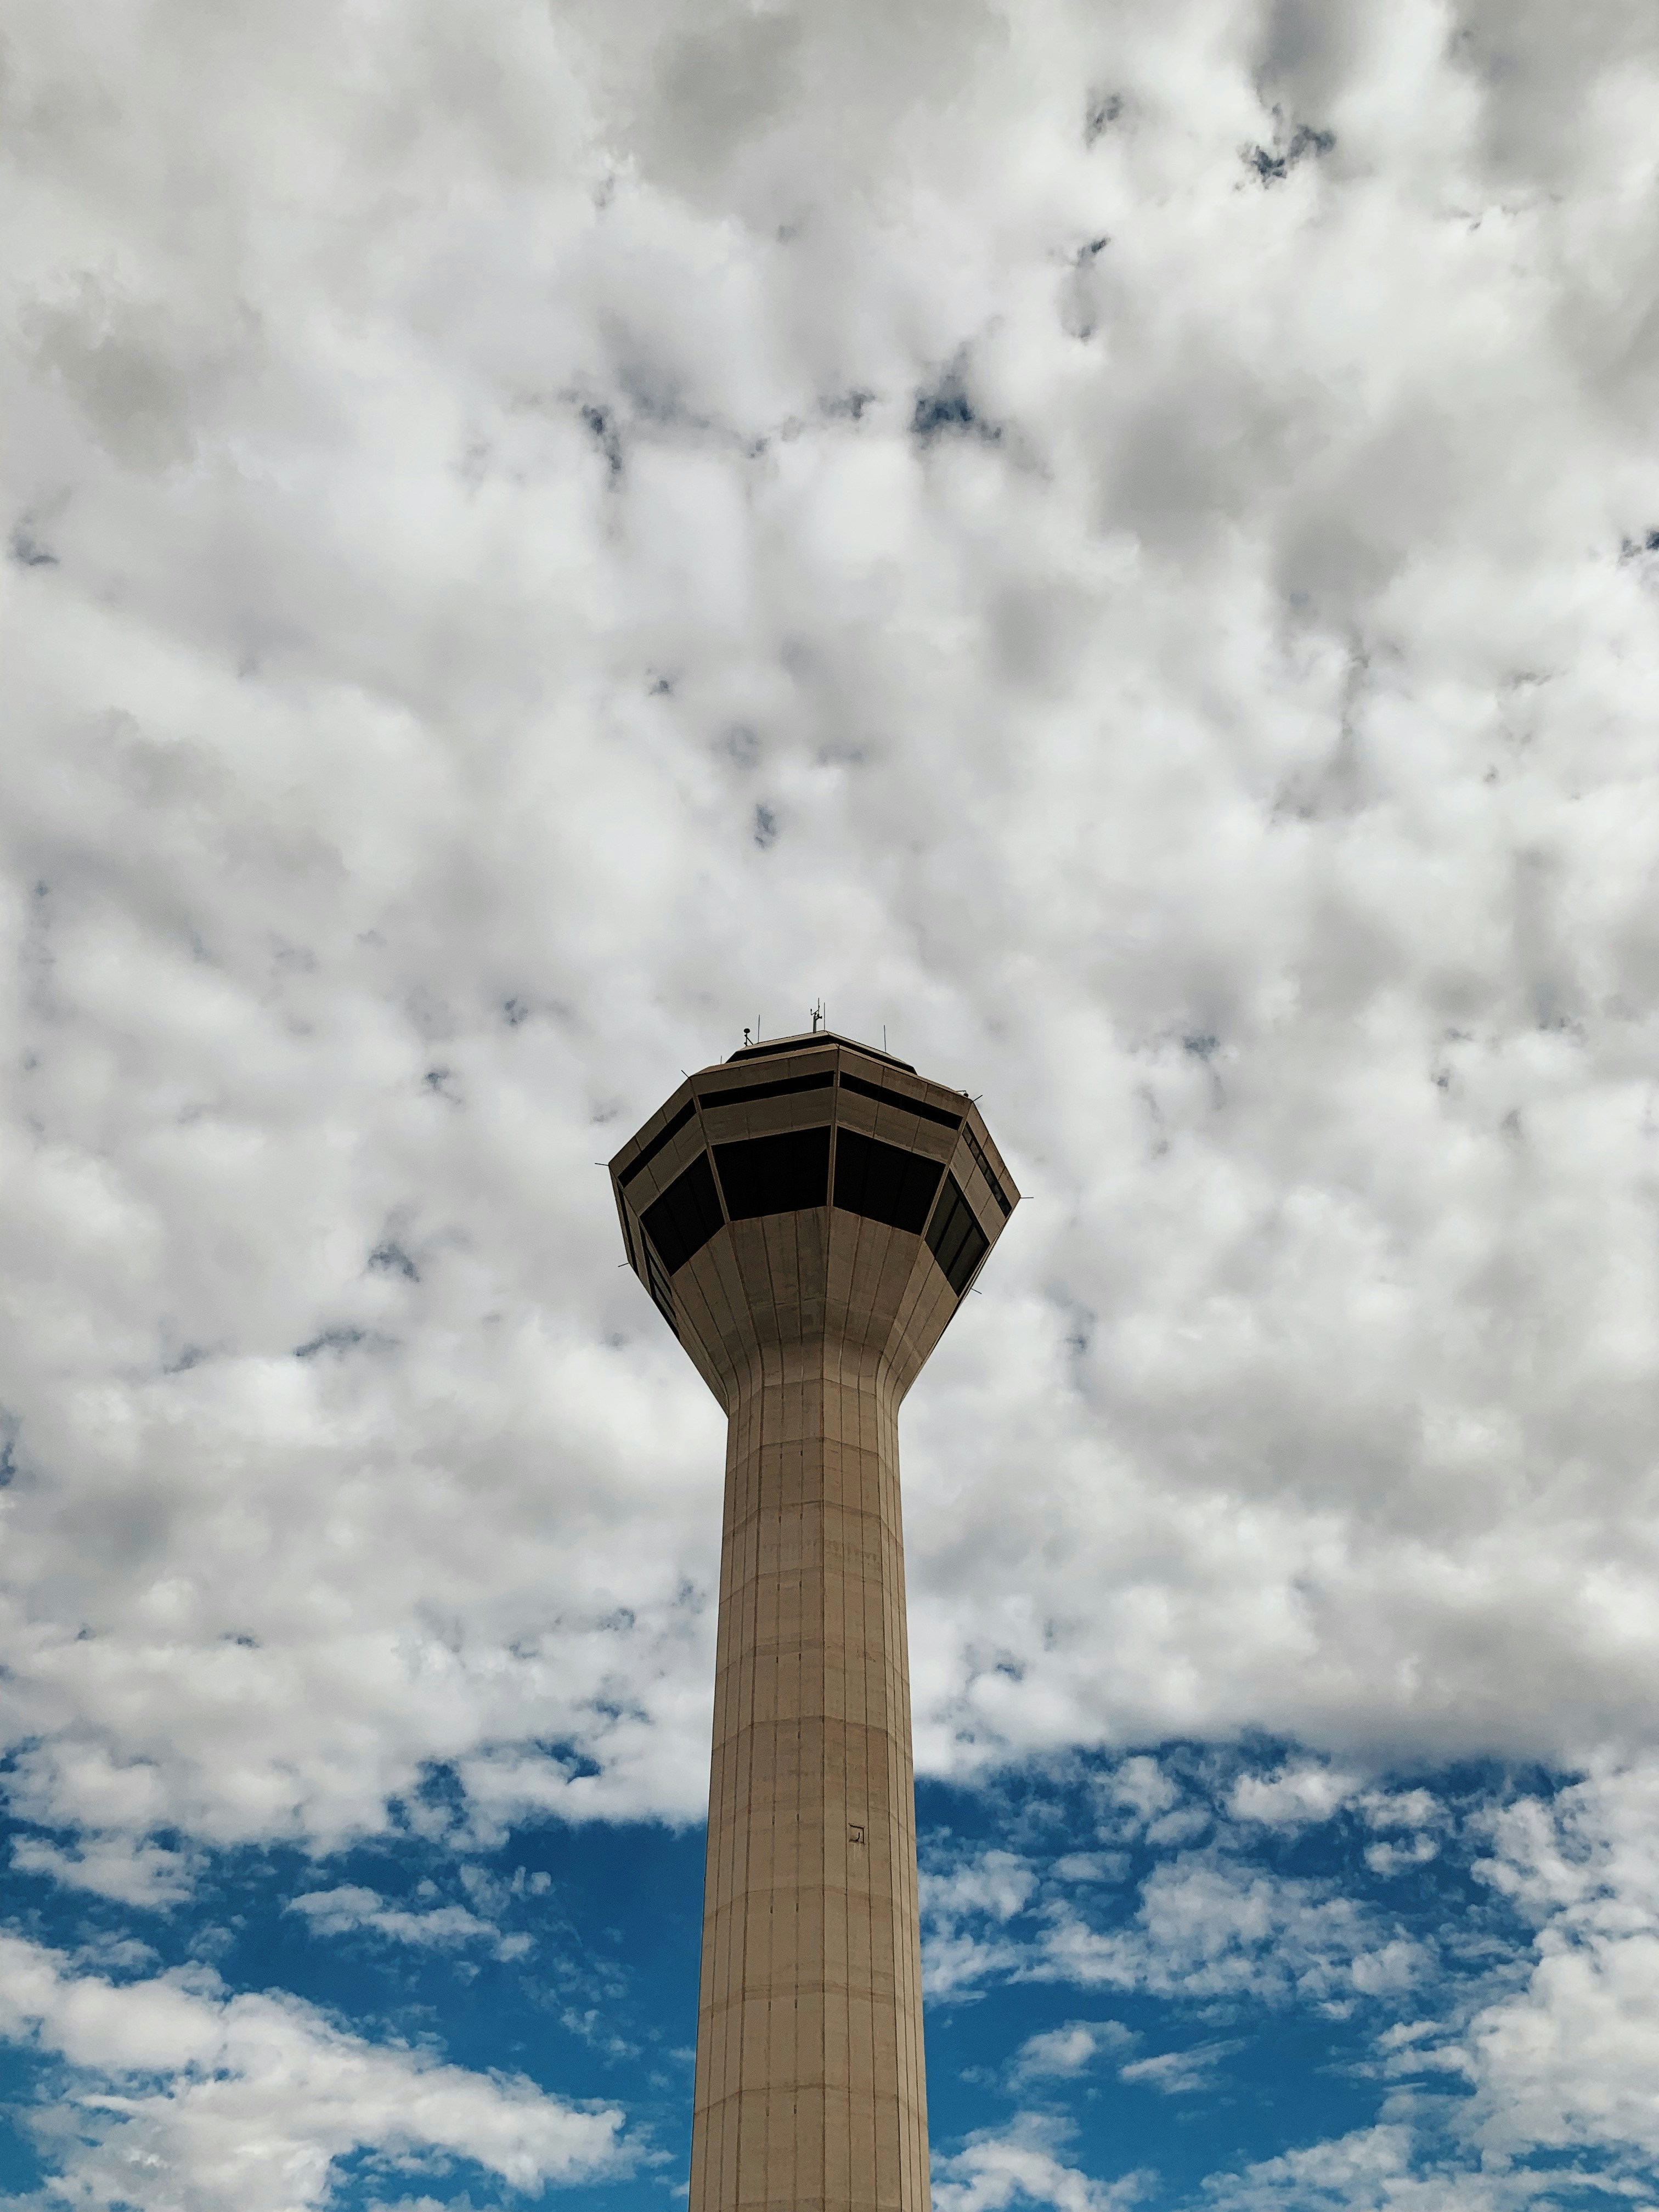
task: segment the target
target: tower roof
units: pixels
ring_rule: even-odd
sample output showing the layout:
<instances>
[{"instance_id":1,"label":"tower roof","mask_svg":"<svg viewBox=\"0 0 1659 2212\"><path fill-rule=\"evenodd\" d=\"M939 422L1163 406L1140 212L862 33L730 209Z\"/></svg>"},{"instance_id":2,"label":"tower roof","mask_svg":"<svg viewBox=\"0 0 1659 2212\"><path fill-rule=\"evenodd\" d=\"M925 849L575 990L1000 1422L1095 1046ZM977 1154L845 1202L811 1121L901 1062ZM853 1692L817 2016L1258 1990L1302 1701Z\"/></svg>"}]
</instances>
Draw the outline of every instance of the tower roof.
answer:
<instances>
[{"instance_id":1,"label":"tower roof","mask_svg":"<svg viewBox=\"0 0 1659 2212\"><path fill-rule=\"evenodd\" d=\"M744 1061L828 1045L837 1045L855 1050L866 1056L912 1073L916 1072L913 1065L884 1051L844 1036L821 1029L745 1046L728 1056L728 1062Z\"/></svg>"}]
</instances>

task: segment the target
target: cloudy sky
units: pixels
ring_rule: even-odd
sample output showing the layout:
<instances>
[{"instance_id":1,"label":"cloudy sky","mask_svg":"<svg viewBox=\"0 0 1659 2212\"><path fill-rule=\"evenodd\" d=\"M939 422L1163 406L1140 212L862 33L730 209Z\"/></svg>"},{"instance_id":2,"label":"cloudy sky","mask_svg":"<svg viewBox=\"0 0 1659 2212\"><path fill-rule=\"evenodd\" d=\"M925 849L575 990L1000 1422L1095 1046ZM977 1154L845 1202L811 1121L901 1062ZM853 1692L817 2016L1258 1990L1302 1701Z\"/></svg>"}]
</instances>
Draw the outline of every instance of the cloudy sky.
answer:
<instances>
[{"instance_id":1,"label":"cloudy sky","mask_svg":"<svg viewBox=\"0 0 1659 2212\"><path fill-rule=\"evenodd\" d=\"M4 901L0 1612L9 1858L0 1911L0 2202L19 2212L673 2212L686 2175L721 1454L720 1415L629 1273L601 1162L690 1069L809 1009L974 1092L1028 1196L903 1424L938 2212L1475 2212L1659 2203L1659 17L1644 0L21 0L5 30Z\"/></svg>"}]
</instances>

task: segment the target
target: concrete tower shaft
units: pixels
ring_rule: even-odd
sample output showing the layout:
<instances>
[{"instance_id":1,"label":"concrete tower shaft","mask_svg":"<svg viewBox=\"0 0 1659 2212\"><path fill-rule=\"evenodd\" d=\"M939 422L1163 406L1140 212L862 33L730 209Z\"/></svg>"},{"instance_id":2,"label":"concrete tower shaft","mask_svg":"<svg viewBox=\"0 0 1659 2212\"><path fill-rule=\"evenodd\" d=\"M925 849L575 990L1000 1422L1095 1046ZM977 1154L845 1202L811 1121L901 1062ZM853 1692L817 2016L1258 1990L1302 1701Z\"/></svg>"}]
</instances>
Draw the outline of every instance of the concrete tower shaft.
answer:
<instances>
[{"instance_id":1,"label":"concrete tower shaft","mask_svg":"<svg viewBox=\"0 0 1659 2212\"><path fill-rule=\"evenodd\" d=\"M611 1164L629 1259L729 1417L690 2212L925 2212L929 2202L908 1677L896 1426L898 1407L1009 1216L1018 1194L971 1102L884 1055L823 1034L782 1040L690 1077Z\"/></svg>"}]
</instances>

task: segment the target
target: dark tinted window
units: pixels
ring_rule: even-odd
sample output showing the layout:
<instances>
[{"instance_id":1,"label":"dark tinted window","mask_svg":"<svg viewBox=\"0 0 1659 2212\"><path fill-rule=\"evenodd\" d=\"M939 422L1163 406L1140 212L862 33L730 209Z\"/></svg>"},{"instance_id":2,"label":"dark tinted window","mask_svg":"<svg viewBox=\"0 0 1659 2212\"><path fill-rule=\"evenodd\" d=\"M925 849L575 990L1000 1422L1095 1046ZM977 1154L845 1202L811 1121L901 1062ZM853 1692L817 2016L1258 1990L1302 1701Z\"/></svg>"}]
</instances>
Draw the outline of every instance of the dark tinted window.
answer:
<instances>
[{"instance_id":1,"label":"dark tinted window","mask_svg":"<svg viewBox=\"0 0 1659 2212\"><path fill-rule=\"evenodd\" d=\"M843 1072L841 1079L842 1088L939 1124L953 1130L961 1127L961 1117L941 1109L923 1100L916 1099Z\"/></svg>"},{"instance_id":2,"label":"dark tinted window","mask_svg":"<svg viewBox=\"0 0 1659 2212\"><path fill-rule=\"evenodd\" d=\"M829 1088L834 1079L834 1070L824 1070L815 1073L701 1094L700 1104L705 1109L752 1102L818 1089Z\"/></svg>"},{"instance_id":3,"label":"dark tinted window","mask_svg":"<svg viewBox=\"0 0 1659 2212\"><path fill-rule=\"evenodd\" d=\"M1012 1206L1001 1184L991 1167L988 1157L969 1127L965 1133L969 1150L985 1180L994 1201L1006 1218L1011 1215Z\"/></svg>"},{"instance_id":4,"label":"dark tinted window","mask_svg":"<svg viewBox=\"0 0 1659 2212\"><path fill-rule=\"evenodd\" d=\"M927 1243L957 1295L960 1297L988 1249L989 1240L977 1221L953 1175L946 1178L945 1188L927 1231Z\"/></svg>"},{"instance_id":5,"label":"dark tinted window","mask_svg":"<svg viewBox=\"0 0 1659 2212\"><path fill-rule=\"evenodd\" d=\"M843 1128L837 1139L835 1199L836 1206L913 1233L921 1232L942 1172L939 1164Z\"/></svg>"},{"instance_id":6,"label":"dark tinted window","mask_svg":"<svg viewBox=\"0 0 1659 2212\"><path fill-rule=\"evenodd\" d=\"M688 1101L664 1127L619 1174L617 1179L619 1185L625 1188L689 1122L696 1109L695 1101Z\"/></svg>"},{"instance_id":7,"label":"dark tinted window","mask_svg":"<svg viewBox=\"0 0 1659 2212\"><path fill-rule=\"evenodd\" d=\"M678 1271L723 1225L719 1200L707 1154L701 1154L641 1217L644 1228L669 1273Z\"/></svg>"},{"instance_id":8,"label":"dark tinted window","mask_svg":"<svg viewBox=\"0 0 1659 2212\"><path fill-rule=\"evenodd\" d=\"M714 1153L729 1215L735 1220L822 1206L826 1198L830 1134L828 1127L793 1132L715 1146Z\"/></svg>"},{"instance_id":9,"label":"dark tinted window","mask_svg":"<svg viewBox=\"0 0 1659 2212\"><path fill-rule=\"evenodd\" d=\"M652 1297L671 1328L678 1337L678 1332L673 1294L669 1279L655 1253L647 1242L645 1249L647 1285Z\"/></svg>"}]
</instances>

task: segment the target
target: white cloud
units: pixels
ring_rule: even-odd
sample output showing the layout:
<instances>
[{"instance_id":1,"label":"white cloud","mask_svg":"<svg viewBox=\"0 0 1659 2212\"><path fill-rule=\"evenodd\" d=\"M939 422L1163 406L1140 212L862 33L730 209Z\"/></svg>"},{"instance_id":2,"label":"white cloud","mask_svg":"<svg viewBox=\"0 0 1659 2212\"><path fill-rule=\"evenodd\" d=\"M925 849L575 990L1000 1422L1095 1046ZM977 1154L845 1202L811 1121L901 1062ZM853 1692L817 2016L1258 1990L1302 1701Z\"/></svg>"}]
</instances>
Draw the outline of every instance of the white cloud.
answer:
<instances>
[{"instance_id":1,"label":"white cloud","mask_svg":"<svg viewBox=\"0 0 1659 2212\"><path fill-rule=\"evenodd\" d=\"M1479 2010L1461 2042L1461 2057L1475 2091L1470 2127L1484 2149L1504 2157L1521 2157L1535 2147L1554 2151L1594 2150L1650 2165L1659 2155L1659 1761L1606 1765L1548 1806L1526 1802L1500 1816L1489 1877L1540 1919L1535 1963L1526 1985Z\"/></svg>"},{"instance_id":2,"label":"white cloud","mask_svg":"<svg viewBox=\"0 0 1659 2212\"><path fill-rule=\"evenodd\" d=\"M1043 2116L1021 2113L1006 2130L987 2130L971 2134L959 2153L933 2160L933 2196L938 2212L1004 2212L1004 2208L1026 2205L1053 2208L1053 2212L1120 2212L1145 2195L1150 2177L1137 2172L1108 2185L1091 2179L1060 2155L1065 2131Z\"/></svg>"},{"instance_id":3,"label":"white cloud","mask_svg":"<svg viewBox=\"0 0 1659 2212\"><path fill-rule=\"evenodd\" d=\"M358 1885L344 1885L325 1891L306 1893L291 1899L286 1910L301 1913L320 1935L340 1935L367 1928L396 1941L422 1948L458 1948L477 1942L487 1945L497 1958L512 1959L526 1955L533 1947L533 1939L524 1933L507 1935L465 1908L456 1905L434 1905L422 1911L388 1906L376 1892Z\"/></svg>"},{"instance_id":4,"label":"white cloud","mask_svg":"<svg viewBox=\"0 0 1659 2212\"><path fill-rule=\"evenodd\" d=\"M976 1986L1017 1970L1024 1954L1024 1944L997 1932L1024 1910L1037 1888L1037 1871L1020 1856L998 1847L962 1858L949 1868L924 1864L920 1872L924 1982L929 1997L961 1996L975 1993ZM977 1921L989 1934L967 1925Z\"/></svg>"},{"instance_id":5,"label":"white cloud","mask_svg":"<svg viewBox=\"0 0 1659 2212\"><path fill-rule=\"evenodd\" d=\"M118 1832L105 1835L85 1833L68 1850L39 1836L18 1836L11 1843L11 1863L21 1872L48 1875L67 1887L85 1890L125 1903L153 1909L174 1905L191 1895L196 1869L191 1855Z\"/></svg>"},{"instance_id":6,"label":"white cloud","mask_svg":"<svg viewBox=\"0 0 1659 2212\"><path fill-rule=\"evenodd\" d=\"M1431 1792L1421 1787L1406 1790L1372 1790L1361 1793L1352 1802L1370 1827L1382 1832L1382 1838L1365 1847L1364 1862L1372 1872L1384 1877L1407 1873L1434 1861L1442 1848L1441 1831L1447 1826L1446 1809ZM1408 1829L1416 1832L1403 1837L1399 1832Z\"/></svg>"},{"instance_id":7,"label":"white cloud","mask_svg":"<svg viewBox=\"0 0 1659 2212\"><path fill-rule=\"evenodd\" d=\"M74 2072L70 2129L50 2138L62 2167L56 2186L85 2206L114 2208L140 2199L156 2212L188 2212L234 2203L240 2212L291 2212L326 2203L334 2162L362 2149L401 2162L434 2155L470 2160L514 2190L623 2174L631 2163L617 2110L565 2105L524 2079L477 2075L408 2048L366 2042L292 1996L224 1993L210 1974L171 1975L121 1984L70 1971L62 1954L12 1937L0 1937L0 2029L58 2055Z\"/></svg>"},{"instance_id":8,"label":"white cloud","mask_svg":"<svg viewBox=\"0 0 1659 2212\"><path fill-rule=\"evenodd\" d=\"M1185 2094L1212 2087L1215 2071L1222 2060L1245 2047L1240 2039L1215 2039L1185 2049L1152 2055L1121 2066L1118 2077L1123 2081L1147 2086L1167 2096Z\"/></svg>"},{"instance_id":9,"label":"white cloud","mask_svg":"<svg viewBox=\"0 0 1659 2212\"><path fill-rule=\"evenodd\" d=\"M1395 2206L1414 2212L1483 2212L1508 2201L1509 2192L1475 2173L1423 2176L1416 2166L1416 2147L1411 2129L1404 2124L1383 2124L1254 2164L1238 2174L1213 2176L1205 2184L1205 2200L1224 2212L1391 2212Z\"/></svg>"},{"instance_id":10,"label":"white cloud","mask_svg":"<svg viewBox=\"0 0 1659 2212\"><path fill-rule=\"evenodd\" d=\"M1026 1961L1026 1948L1018 1942L972 1934L958 1929L947 1931L937 1926L924 1926L922 1936L923 1986L928 2001L976 2001L986 1985L1019 1972Z\"/></svg>"},{"instance_id":11,"label":"white cloud","mask_svg":"<svg viewBox=\"0 0 1659 2212\"><path fill-rule=\"evenodd\" d=\"M1408 1871L1432 1862L1438 1855L1440 1847L1434 1838L1420 1832L1402 1844L1379 1842L1365 1847L1364 1863L1372 1872L1385 1877Z\"/></svg>"},{"instance_id":12,"label":"white cloud","mask_svg":"<svg viewBox=\"0 0 1659 2212\"><path fill-rule=\"evenodd\" d=\"M1353 1797L1358 1786L1357 1778L1322 1765L1286 1767L1268 1776L1241 1775L1230 1794L1226 1808L1232 1818L1283 1829L1328 1820Z\"/></svg>"},{"instance_id":13,"label":"white cloud","mask_svg":"<svg viewBox=\"0 0 1659 2212\"><path fill-rule=\"evenodd\" d=\"M1128 1867L1127 1856L1121 1852L1069 1852L1054 1861L1048 1869L1051 1877L1058 1881L1084 1883L1115 1883L1121 1880Z\"/></svg>"},{"instance_id":14,"label":"white cloud","mask_svg":"<svg viewBox=\"0 0 1659 2212\"><path fill-rule=\"evenodd\" d=\"M1640 188L1659 71L1650 16L1358 0L1299 40L1284 8L782 9L749 18L662 0L623 33L601 8L492 6L455 40L419 8L295 36L284 11L184 11L164 62L98 11L34 2L9 21L10 715L0 797L5 969L5 1644L25 1814L100 1840L36 1861L76 1881L150 1837L332 1844L380 1826L435 1765L463 1778L469 1842L524 1817L697 1816L704 1793L720 1447L715 1410L625 1274L599 1159L688 1066L810 1000L978 1091L1031 1199L905 1416L918 1753L935 1774L1059 1746L1271 1731L1353 1764L1376 1747L1571 1757L1659 1726L1659 1608L1646 1486L1659 1304L1648 1218L1655 988L1650 370L1653 266Z\"/></svg>"},{"instance_id":15,"label":"white cloud","mask_svg":"<svg viewBox=\"0 0 1659 2212\"><path fill-rule=\"evenodd\" d=\"M1374 1790L1365 1792L1358 1801L1358 1808L1370 1826L1387 1831L1406 1826L1425 1829L1434 1826L1443 1817L1443 1808L1432 1793L1423 1788L1401 1791Z\"/></svg>"},{"instance_id":16,"label":"white cloud","mask_svg":"<svg viewBox=\"0 0 1659 2212\"><path fill-rule=\"evenodd\" d=\"M1110 1802L1129 1811L1145 1823L1169 1813L1176 1804L1180 1793L1176 1784L1154 1758L1139 1753L1117 1762L1112 1770L1106 1790Z\"/></svg>"},{"instance_id":17,"label":"white cloud","mask_svg":"<svg viewBox=\"0 0 1659 2212\"><path fill-rule=\"evenodd\" d=\"M977 1913L999 1922L1009 1920L1024 1908L1035 1891L1038 1877L1036 1869L1022 1856L995 1846L961 1860L945 1872L930 1866L921 1875L923 1914L943 1919Z\"/></svg>"},{"instance_id":18,"label":"white cloud","mask_svg":"<svg viewBox=\"0 0 1659 2212\"><path fill-rule=\"evenodd\" d=\"M1313 2002L1407 1990L1434 1963L1421 1942L1326 1882L1276 1875L1267 1869L1189 1854L1154 1868L1143 1884L1133 1921L1120 1928L1097 1930L1062 1902L1051 1911L1037 1955L1025 1971L1079 1984L1199 1996L1238 1994L1273 2003L1294 1996Z\"/></svg>"},{"instance_id":19,"label":"white cloud","mask_svg":"<svg viewBox=\"0 0 1659 2212\"><path fill-rule=\"evenodd\" d=\"M1000 1979L1037 1980L1185 1998L1244 1997L1276 2006L1291 2001L1344 2008L1360 1996L1397 1998L1436 1974L1439 1966L1431 1944L1334 1880L1289 1875L1219 1851L1178 1851L1154 1863L1139 1885L1129 1918L1097 1925L1073 1887L1045 1884L1041 1867L1000 1849L922 1875L924 1957L930 1993L961 1996Z\"/></svg>"},{"instance_id":20,"label":"white cloud","mask_svg":"<svg viewBox=\"0 0 1659 2212\"><path fill-rule=\"evenodd\" d=\"M1102 2052L1121 2051L1136 2042L1136 2035L1120 2022L1073 2021L1028 2038L1015 2056L1009 2076L1016 2083L1041 2079L1069 2079L1081 2075Z\"/></svg>"},{"instance_id":21,"label":"white cloud","mask_svg":"<svg viewBox=\"0 0 1659 2212\"><path fill-rule=\"evenodd\" d=\"M1534 1960L1522 1978L1511 1957L1487 1955L1487 1976L1466 1990L1441 1984L1449 2017L1396 2021L1376 2039L1386 2077L1415 2087L1385 2124L1207 2180L1205 2198L1226 2212L1366 2212L1404 2206L1410 2212L1486 2212L1559 2199L1569 2189L1644 2204L1650 2202L1659 2124L1659 1761L1606 1761L1552 1802L1522 1798L1490 1814L1494 1851L1478 1870L1536 1922ZM1450 2082L1465 2094L1449 2100L1432 2093Z\"/></svg>"}]
</instances>

